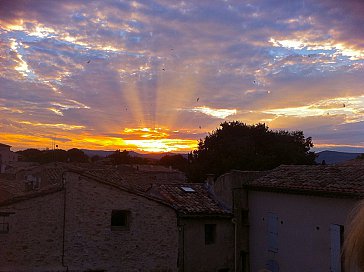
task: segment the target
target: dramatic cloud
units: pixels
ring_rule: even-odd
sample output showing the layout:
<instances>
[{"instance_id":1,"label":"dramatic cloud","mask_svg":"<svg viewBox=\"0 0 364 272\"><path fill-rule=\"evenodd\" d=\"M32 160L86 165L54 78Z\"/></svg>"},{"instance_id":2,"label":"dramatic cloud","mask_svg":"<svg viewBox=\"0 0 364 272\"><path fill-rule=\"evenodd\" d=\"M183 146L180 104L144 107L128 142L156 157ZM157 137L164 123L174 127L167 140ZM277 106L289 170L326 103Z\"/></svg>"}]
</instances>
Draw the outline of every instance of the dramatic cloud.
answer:
<instances>
[{"instance_id":1,"label":"dramatic cloud","mask_svg":"<svg viewBox=\"0 0 364 272\"><path fill-rule=\"evenodd\" d=\"M130 1L83 1L73 0L59 1L1 0L0 8L0 141L12 145L17 149L29 147L47 148L55 139L63 149L71 148L136 149L140 151L187 151L196 147L197 141L224 121L239 120L249 124L265 122L273 129L304 130L306 136L312 136L317 148L363 151L364 93L364 16L364 5L362 0L330 0L270 1L266 0L236 1L232 0L196 1L140 0Z\"/></svg>"}]
</instances>

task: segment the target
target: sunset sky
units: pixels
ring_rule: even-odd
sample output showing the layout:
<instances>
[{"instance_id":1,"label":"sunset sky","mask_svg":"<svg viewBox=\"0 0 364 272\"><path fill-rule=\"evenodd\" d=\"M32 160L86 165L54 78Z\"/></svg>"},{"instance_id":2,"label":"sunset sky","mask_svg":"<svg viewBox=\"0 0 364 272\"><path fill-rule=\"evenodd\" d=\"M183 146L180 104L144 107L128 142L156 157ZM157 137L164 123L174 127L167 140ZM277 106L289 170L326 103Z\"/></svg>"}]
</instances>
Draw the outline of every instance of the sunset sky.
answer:
<instances>
[{"instance_id":1,"label":"sunset sky","mask_svg":"<svg viewBox=\"0 0 364 272\"><path fill-rule=\"evenodd\" d=\"M142 152L155 151L172 151L183 152L195 149L198 141L225 121L239 120L248 124L265 123L272 129L303 130L306 137L312 136L316 150L333 150L364 153L364 1L338 0L286 1L280 0L232 1L195 0L187 1L160 0L126 1L54 1L36 0L32 1L0 0L0 142L11 145L16 150L33 147L41 149L51 148L53 140L61 149L80 148L109 150L126 149Z\"/></svg>"}]
</instances>

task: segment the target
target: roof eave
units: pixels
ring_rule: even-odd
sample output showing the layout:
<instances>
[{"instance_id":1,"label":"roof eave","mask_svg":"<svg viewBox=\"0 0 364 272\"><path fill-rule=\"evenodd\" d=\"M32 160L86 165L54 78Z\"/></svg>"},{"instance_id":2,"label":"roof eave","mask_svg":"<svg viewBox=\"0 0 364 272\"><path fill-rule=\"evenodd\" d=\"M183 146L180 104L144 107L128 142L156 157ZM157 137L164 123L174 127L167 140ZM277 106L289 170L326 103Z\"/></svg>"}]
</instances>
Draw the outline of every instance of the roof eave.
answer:
<instances>
[{"instance_id":1,"label":"roof eave","mask_svg":"<svg viewBox=\"0 0 364 272\"><path fill-rule=\"evenodd\" d=\"M308 195L325 197L334 198L348 198L361 199L364 197L364 193L362 192L349 192L321 190L308 189L296 188L289 188L275 187L267 186L251 185L247 185L246 188L253 191L264 191L266 192L285 193L291 194Z\"/></svg>"}]
</instances>

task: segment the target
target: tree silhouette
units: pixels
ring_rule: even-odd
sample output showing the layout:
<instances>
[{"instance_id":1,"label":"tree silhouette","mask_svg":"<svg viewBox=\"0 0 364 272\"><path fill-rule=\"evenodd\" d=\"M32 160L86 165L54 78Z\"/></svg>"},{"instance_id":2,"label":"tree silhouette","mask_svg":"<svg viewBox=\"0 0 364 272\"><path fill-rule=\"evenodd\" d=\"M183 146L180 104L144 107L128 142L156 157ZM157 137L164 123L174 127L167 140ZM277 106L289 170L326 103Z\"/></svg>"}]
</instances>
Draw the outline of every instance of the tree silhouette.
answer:
<instances>
[{"instance_id":1,"label":"tree silhouette","mask_svg":"<svg viewBox=\"0 0 364 272\"><path fill-rule=\"evenodd\" d=\"M37 162L43 164L53 162L88 162L89 158L83 151L76 148L73 148L67 151L61 149L45 150L32 149L28 149L21 151L16 152L21 155L21 160L29 162Z\"/></svg>"},{"instance_id":2,"label":"tree silhouette","mask_svg":"<svg viewBox=\"0 0 364 272\"><path fill-rule=\"evenodd\" d=\"M89 161L89 157L81 150L76 148L72 148L67 151L67 161L70 162L87 162Z\"/></svg>"},{"instance_id":3,"label":"tree silhouette","mask_svg":"<svg viewBox=\"0 0 364 272\"><path fill-rule=\"evenodd\" d=\"M245 170L265 170L272 169L282 164L315 164L315 153L309 151L313 145L311 137L305 138L302 131L271 131L265 124L247 125L238 121L222 123L218 129L206 136L204 140L200 140L198 144L198 149L191 152L188 156L189 164L187 174L188 178L192 181L200 181L204 179L206 174L210 174L220 175L232 169Z\"/></svg>"},{"instance_id":4,"label":"tree silhouette","mask_svg":"<svg viewBox=\"0 0 364 272\"><path fill-rule=\"evenodd\" d=\"M106 157L112 160L112 164L117 165L122 164L126 164L130 163L131 159L131 158L128 151L125 150L121 152L120 149L119 149L110 155Z\"/></svg>"},{"instance_id":5,"label":"tree silhouette","mask_svg":"<svg viewBox=\"0 0 364 272\"><path fill-rule=\"evenodd\" d=\"M186 158L179 154L175 154L177 155L166 155L162 157L159 161L159 164L169 167L170 166L175 169L177 169L184 172L186 171L188 164L188 162Z\"/></svg>"}]
</instances>

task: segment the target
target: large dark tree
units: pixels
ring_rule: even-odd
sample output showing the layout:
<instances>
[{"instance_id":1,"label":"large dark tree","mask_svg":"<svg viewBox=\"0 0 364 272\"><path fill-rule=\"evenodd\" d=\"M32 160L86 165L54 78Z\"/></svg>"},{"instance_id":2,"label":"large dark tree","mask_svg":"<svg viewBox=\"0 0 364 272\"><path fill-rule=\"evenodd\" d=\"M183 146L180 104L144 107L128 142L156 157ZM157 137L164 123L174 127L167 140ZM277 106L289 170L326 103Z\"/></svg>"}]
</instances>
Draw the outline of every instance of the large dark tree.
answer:
<instances>
[{"instance_id":1,"label":"large dark tree","mask_svg":"<svg viewBox=\"0 0 364 272\"><path fill-rule=\"evenodd\" d=\"M131 158L128 151L125 150L121 152L120 149L119 149L110 155L106 157L110 159L114 165L122 164L126 164L130 163L131 159Z\"/></svg>"},{"instance_id":2,"label":"large dark tree","mask_svg":"<svg viewBox=\"0 0 364 272\"><path fill-rule=\"evenodd\" d=\"M187 159L182 156L181 154L177 154L173 155L166 155L162 157L159 161L159 164L169 167L170 166L175 169L177 169L184 172L186 171L188 164L188 163Z\"/></svg>"},{"instance_id":3,"label":"large dark tree","mask_svg":"<svg viewBox=\"0 0 364 272\"><path fill-rule=\"evenodd\" d=\"M188 178L192 181L200 181L204 179L207 174L211 174L220 175L232 169L245 170L265 170L272 169L282 164L315 164L315 153L309 151L313 145L311 137L305 138L302 131L271 131L265 124L247 125L238 121L232 122L225 122L220 125L221 127L211 133L202 140L199 141L198 148L189 154Z\"/></svg>"},{"instance_id":4,"label":"large dark tree","mask_svg":"<svg viewBox=\"0 0 364 272\"><path fill-rule=\"evenodd\" d=\"M89 157L81 150L76 148L72 148L67 151L67 161L70 162L87 162L89 161Z\"/></svg>"}]
</instances>

